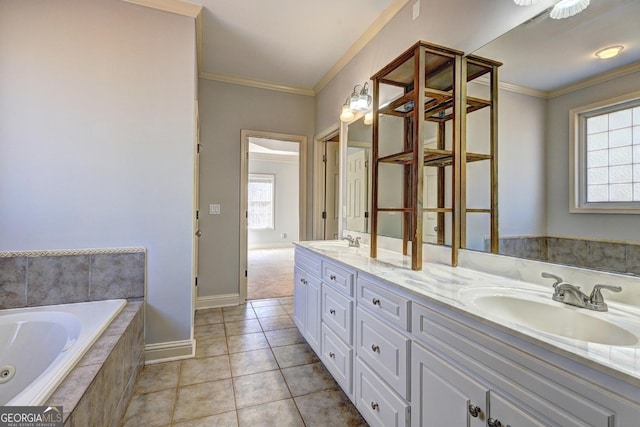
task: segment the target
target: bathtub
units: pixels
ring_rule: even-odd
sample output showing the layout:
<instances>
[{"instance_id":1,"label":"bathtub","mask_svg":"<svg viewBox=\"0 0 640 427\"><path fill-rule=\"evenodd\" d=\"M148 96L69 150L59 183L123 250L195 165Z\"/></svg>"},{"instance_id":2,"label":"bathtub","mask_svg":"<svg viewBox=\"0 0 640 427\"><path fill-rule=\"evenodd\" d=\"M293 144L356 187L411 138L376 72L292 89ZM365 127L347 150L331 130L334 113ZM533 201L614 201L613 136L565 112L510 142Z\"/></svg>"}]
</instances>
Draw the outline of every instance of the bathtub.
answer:
<instances>
[{"instance_id":1,"label":"bathtub","mask_svg":"<svg viewBox=\"0 0 640 427\"><path fill-rule=\"evenodd\" d=\"M0 310L0 406L42 405L127 303L122 299L60 305Z\"/></svg>"}]
</instances>

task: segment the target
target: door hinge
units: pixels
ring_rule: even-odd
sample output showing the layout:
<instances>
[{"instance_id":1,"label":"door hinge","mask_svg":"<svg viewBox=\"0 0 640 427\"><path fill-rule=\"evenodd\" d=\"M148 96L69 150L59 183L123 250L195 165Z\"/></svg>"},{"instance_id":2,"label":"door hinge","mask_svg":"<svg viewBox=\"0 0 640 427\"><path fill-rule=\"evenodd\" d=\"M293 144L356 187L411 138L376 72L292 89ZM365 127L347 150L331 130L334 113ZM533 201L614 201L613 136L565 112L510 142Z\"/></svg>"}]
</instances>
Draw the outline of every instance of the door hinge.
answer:
<instances>
[{"instance_id":1,"label":"door hinge","mask_svg":"<svg viewBox=\"0 0 640 427\"><path fill-rule=\"evenodd\" d=\"M196 219L199 219L199 210L196 210Z\"/></svg>"},{"instance_id":2,"label":"door hinge","mask_svg":"<svg viewBox=\"0 0 640 427\"><path fill-rule=\"evenodd\" d=\"M322 161L323 163L327 163L327 156L325 155L322 156Z\"/></svg>"},{"instance_id":3,"label":"door hinge","mask_svg":"<svg viewBox=\"0 0 640 427\"><path fill-rule=\"evenodd\" d=\"M195 277L195 287L199 286L198 285L198 277Z\"/></svg>"},{"instance_id":4,"label":"door hinge","mask_svg":"<svg viewBox=\"0 0 640 427\"><path fill-rule=\"evenodd\" d=\"M244 274L245 278L248 277L248 272L245 268Z\"/></svg>"},{"instance_id":5,"label":"door hinge","mask_svg":"<svg viewBox=\"0 0 640 427\"><path fill-rule=\"evenodd\" d=\"M322 219L326 219L327 217L327 213L328 212L324 211L322 213Z\"/></svg>"},{"instance_id":6,"label":"door hinge","mask_svg":"<svg viewBox=\"0 0 640 427\"><path fill-rule=\"evenodd\" d=\"M245 219L248 219L248 211L249 210L245 211Z\"/></svg>"},{"instance_id":7,"label":"door hinge","mask_svg":"<svg viewBox=\"0 0 640 427\"><path fill-rule=\"evenodd\" d=\"M369 212L365 212L364 214L364 218L367 219L369 218Z\"/></svg>"},{"instance_id":8,"label":"door hinge","mask_svg":"<svg viewBox=\"0 0 640 427\"><path fill-rule=\"evenodd\" d=\"M365 167L368 168L369 166L369 162L367 159L365 162Z\"/></svg>"},{"instance_id":9,"label":"door hinge","mask_svg":"<svg viewBox=\"0 0 640 427\"><path fill-rule=\"evenodd\" d=\"M202 144L198 143L197 146L197 153L199 154L201 150L202 146Z\"/></svg>"}]
</instances>

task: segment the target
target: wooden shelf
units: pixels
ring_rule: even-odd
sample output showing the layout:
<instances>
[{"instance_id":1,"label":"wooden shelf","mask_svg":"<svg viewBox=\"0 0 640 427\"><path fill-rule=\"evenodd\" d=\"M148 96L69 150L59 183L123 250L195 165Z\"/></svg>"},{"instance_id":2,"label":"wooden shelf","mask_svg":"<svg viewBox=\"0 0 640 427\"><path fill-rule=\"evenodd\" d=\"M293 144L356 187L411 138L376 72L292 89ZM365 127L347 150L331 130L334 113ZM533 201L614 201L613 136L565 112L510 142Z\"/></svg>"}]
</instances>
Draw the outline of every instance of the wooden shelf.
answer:
<instances>
[{"instance_id":1,"label":"wooden shelf","mask_svg":"<svg viewBox=\"0 0 640 427\"><path fill-rule=\"evenodd\" d=\"M424 166L437 167L442 167L451 166L453 162L453 154L452 150L437 149L431 148L424 148ZM378 159L378 162L385 163L403 164L407 165L413 162L413 151L406 151L404 152L383 157ZM485 154L466 152L466 163L491 159L491 155Z\"/></svg>"},{"instance_id":2,"label":"wooden shelf","mask_svg":"<svg viewBox=\"0 0 640 427\"><path fill-rule=\"evenodd\" d=\"M453 112L446 110L451 110L453 106L453 96L450 92L446 92L430 88L426 88L425 93L424 120L439 122L445 122L453 118ZM390 115L401 117L408 117L412 115L415 107L415 92L412 91L382 107L377 111L381 114ZM491 105L491 101L479 98L467 97L467 113L472 112L487 107Z\"/></svg>"}]
</instances>

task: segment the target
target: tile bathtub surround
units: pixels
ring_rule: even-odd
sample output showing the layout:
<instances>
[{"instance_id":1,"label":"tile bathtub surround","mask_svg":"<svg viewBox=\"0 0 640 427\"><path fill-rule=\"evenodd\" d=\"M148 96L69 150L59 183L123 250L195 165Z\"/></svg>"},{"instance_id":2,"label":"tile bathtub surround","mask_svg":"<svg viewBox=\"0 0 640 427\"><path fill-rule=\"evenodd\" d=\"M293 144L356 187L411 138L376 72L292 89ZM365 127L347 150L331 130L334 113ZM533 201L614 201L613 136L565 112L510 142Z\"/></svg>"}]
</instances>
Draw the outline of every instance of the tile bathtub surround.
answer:
<instances>
[{"instance_id":1,"label":"tile bathtub surround","mask_svg":"<svg viewBox=\"0 0 640 427\"><path fill-rule=\"evenodd\" d=\"M545 236L531 236L521 237L516 236L512 237L500 237L500 254L518 257L593 269L620 273L640 275L640 245L632 243L599 241ZM485 241L485 250L489 249Z\"/></svg>"},{"instance_id":2,"label":"tile bathtub surround","mask_svg":"<svg viewBox=\"0 0 640 427\"><path fill-rule=\"evenodd\" d=\"M133 392L133 387L143 364L144 352L143 330L144 326L143 304L140 300L128 303L96 342L47 401L46 405L62 405L64 409L64 426L92 426L116 427L120 424Z\"/></svg>"},{"instance_id":3,"label":"tile bathtub surround","mask_svg":"<svg viewBox=\"0 0 640 427\"><path fill-rule=\"evenodd\" d=\"M0 309L102 300L123 298L128 299L144 297L146 252L144 248L124 248L121 253L116 252L120 249L94 250L64 251L14 252L0 252Z\"/></svg>"},{"instance_id":4,"label":"tile bathtub surround","mask_svg":"<svg viewBox=\"0 0 640 427\"><path fill-rule=\"evenodd\" d=\"M135 387L134 394L123 421L123 426L173 426L177 427L214 426L261 426L274 424L280 426L366 426L366 423L291 322L292 297L266 300L257 300L241 306L196 311L195 332L197 341L196 358L145 366Z\"/></svg>"}]
</instances>

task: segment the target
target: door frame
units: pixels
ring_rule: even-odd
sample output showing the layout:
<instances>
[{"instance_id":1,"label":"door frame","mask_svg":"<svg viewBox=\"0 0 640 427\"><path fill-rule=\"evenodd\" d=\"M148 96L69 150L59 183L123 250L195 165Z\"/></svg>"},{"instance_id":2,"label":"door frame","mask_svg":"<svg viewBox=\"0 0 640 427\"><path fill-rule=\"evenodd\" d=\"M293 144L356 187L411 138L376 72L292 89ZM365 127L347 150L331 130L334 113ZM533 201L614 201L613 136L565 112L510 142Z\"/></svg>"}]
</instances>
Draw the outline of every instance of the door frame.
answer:
<instances>
[{"instance_id":1,"label":"door frame","mask_svg":"<svg viewBox=\"0 0 640 427\"><path fill-rule=\"evenodd\" d=\"M312 218L312 240L324 240L324 225L322 215L324 204L324 194L325 170L323 162L324 148L326 142L341 133L341 122L333 125L318 134L314 138L313 185ZM341 213L341 202L339 201L340 206L339 208ZM339 225L339 233L341 232Z\"/></svg>"},{"instance_id":2,"label":"door frame","mask_svg":"<svg viewBox=\"0 0 640 427\"><path fill-rule=\"evenodd\" d=\"M307 136L300 135L241 129L241 159L240 170L241 174L240 199L240 251L239 256L240 260L239 267L239 303L242 304L247 301L247 278L246 273L248 270L248 242L247 211L248 207L249 147L249 138L261 138L285 141L294 142L299 144L299 183L298 187L299 197L299 232L298 239L301 241L306 240L307 196Z\"/></svg>"}]
</instances>

